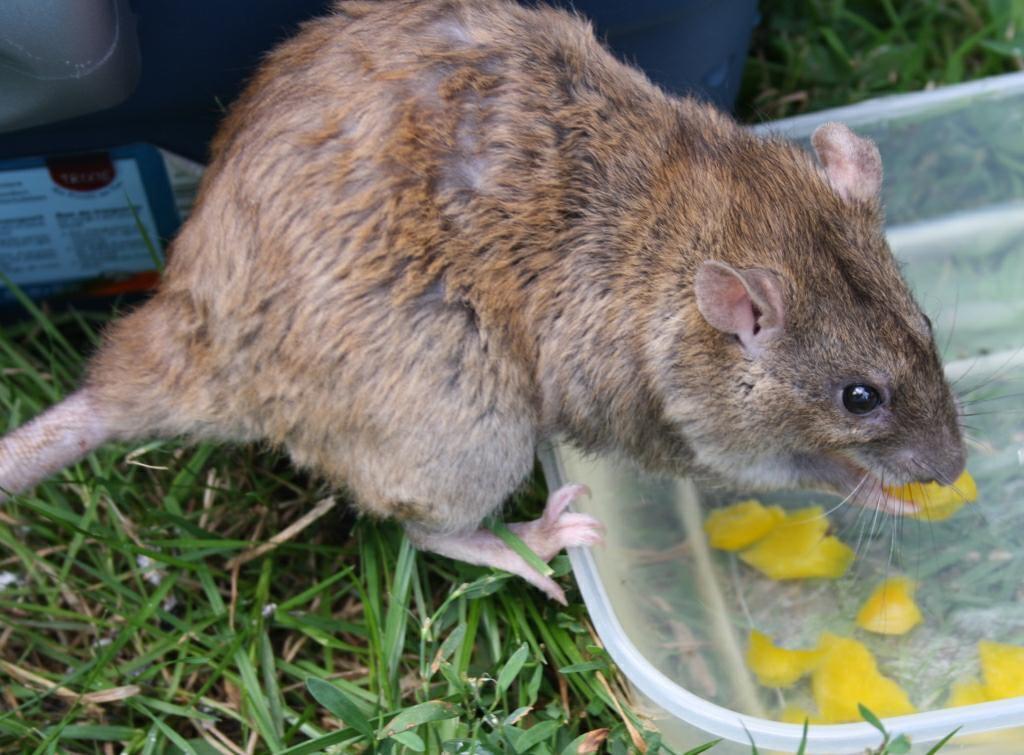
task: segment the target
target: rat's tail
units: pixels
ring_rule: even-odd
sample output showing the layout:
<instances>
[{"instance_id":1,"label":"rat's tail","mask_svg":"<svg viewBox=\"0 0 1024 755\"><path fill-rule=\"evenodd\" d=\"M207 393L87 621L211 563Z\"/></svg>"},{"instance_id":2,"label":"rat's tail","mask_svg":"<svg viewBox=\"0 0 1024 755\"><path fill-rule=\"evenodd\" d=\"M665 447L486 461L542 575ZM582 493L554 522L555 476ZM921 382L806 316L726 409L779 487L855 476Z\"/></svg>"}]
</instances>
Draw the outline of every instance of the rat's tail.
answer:
<instances>
[{"instance_id":1,"label":"rat's tail","mask_svg":"<svg viewBox=\"0 0 1024 755\"><path fill-rule=\"evenodd\" d=\"M56 472L74 463L110 438L111 433L86 389L78 391L29 422L0 439L0 502L10 495L26 489Z\"/></svg>"}]
</instances>

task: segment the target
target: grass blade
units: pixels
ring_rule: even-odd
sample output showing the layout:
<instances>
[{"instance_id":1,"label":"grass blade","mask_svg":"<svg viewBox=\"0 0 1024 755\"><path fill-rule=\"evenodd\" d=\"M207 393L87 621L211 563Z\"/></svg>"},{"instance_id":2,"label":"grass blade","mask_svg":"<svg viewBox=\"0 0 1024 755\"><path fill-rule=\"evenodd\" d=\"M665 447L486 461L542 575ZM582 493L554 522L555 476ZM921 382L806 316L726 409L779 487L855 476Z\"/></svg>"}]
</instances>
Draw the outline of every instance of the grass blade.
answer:
<instances>
[{"instance_id":1,"label":"grass blade","mask_svg":"<svg viewBox=\"0 0 1024 755\"><path fill-rule=\"evenodd\" d=\"M347 728L341 730L329 733L308 741L293 746L281 751L278 755L306 755L309 753L318 753L333 745L345 743L349 743L354 737L351 729Z\"/></svg>"},{"instance_id":2,"label":"grass blade","mask_svg":"<svg viewBox=\"0 0 1024 755\"><path fill-rule=\"evenodd\" d=\"M409 612L409 599L411 579L416 559L416 551L407 537L403 536L389 595L389 600L385 620L383 645L387 660L387 671L391 689L397 689L399 664L404 648L404 642Z\"/></svg>"},{"instance_id":3,"label":"grass blade","mask_svg":"<svg viewBox=\"0 0 1024 755\"><path fill-rule=\"evenodd\" d=\"M549 720L536 723L528 729L520 736L516 742L516 748L518 752L528 752L531 748L555 735L563 726L562 722L557 720ZM583 734L581 738L585 741L588 734Z\"/></svg>"},{"instance_id":4,"label":"grass blade","mask_svg":"<svg viewBox=\"0 0 1024 755\"><path fill-rule=\"evenodd\" d=\"M524 642L513 654L502 668L498 675L496 684L498 693L503 694L518 676L524 664L529 656L529 646Z\"/></svg>"},{"instance_id":5,"label":"grass blade","mask_svg":"<svg viewBox=\"0 0 1024 755\"><path fill-rule=\"evenodd\" d=\"M280 733L275 729L265 694L259 683L255 669L245 649L241 648L235 652L235 664L240 673L243 693L253 709L254 723L259 733L268 746L274 751L283 749L283 745L280 739Z\"/></svg>"},{"instance_id":6,"label":"grass blade","mask_svg":"<svg viewBox=\"0 0 1024 755\"><path fill-rule=\"evenodd\" d=\"M861 703L858 703L858 709L862 718L872 726L882 733L883 737L888 737L886 729L878 717L869 709Z\"/></svg>"},{"instance_id":7,"label":"grass blade","mask_svg":"<svg viewBox=\"0 0 1024 755\"><path fill-rule=\"evenodd\" d=\"M808 728L809 724L807 718L804 719L801 740L796 755L805 755L808 737Z\"/></svg>"},{"instance_id":8,"label":"grass blade","mask_svg":"<svg viewBox=\"0 0 1024 755\"><path fill-rule=\"evenodd\" d=\"M415 728L425 723L444 720L458 716L459 712L453 704L438 700L433 700L407 708L392 719L378 734L378 739L384 739Z\"/></svg>"},{"instance_id":9,"label":"grass blade","mask_svg":"<svg viewBox=\"0 0 1024 755\"><path fill-rule=\"evenodd\" d=\"M545 576L552 576L555 571L535 553L502 522L496 521L489 525L489 529L535 570Z\"/></svg>"},{"instance_id":10,"label":"grass blade","mask_svg":"<svg viewBox=\"0 0 1024 755\"><path fill-rule=\"evenodd\" d=\"M265 631L260 634L258 647L262 682L269 705L270 720L274 731L280 733L284 731L284 719L280 689L277 682L278 675L275 666L275 655L268 635Z\"/></svg>"},{"instance_id":11,"label":"grass blade","mask_svg":"<svg viewBox=\"0 0 1024 755\"><path fill-rule=\"evenodd\" d=\"M958 727L944 737L931 748L927 751L926 755L935 755L959 732L961 727Z\"/></svg>"},{"instance_id":12,"label":"grass blade","mask_svg":"<svg viewBox=\"0 0 1024 755\"><path fill-rule=\"evenodd\" d=\"M315 677L310 677L305 683L310 693L319 703L336 717L342 720L347 727L351 727L370 740L374 740L374 728L366 717L344 692L328 682Z\"/></svg>"},{"instance_id":13,"label":"grass blade","mask_svg":"<svg viewBox=\"0 0 1024 755\"><path fill-rule=\"evenodd\" d=\"M706 743L690 750L682 755L699 755L711 749L721 742L723 740L717 739Z\"/></svg>"}]
</instances>

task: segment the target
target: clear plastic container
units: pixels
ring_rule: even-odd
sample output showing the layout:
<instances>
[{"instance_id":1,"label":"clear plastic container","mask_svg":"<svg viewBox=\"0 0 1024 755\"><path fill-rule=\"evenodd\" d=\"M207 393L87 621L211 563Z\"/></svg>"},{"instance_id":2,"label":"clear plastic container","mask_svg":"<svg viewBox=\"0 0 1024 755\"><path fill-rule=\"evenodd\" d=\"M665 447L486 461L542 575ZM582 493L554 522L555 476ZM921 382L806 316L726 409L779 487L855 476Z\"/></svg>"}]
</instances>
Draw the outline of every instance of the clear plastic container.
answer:
<instances>
[{"instance_id":1,"label":"clear plastic container","mask_svg":"<svg viewBox=\"0 0 1024 755\"><path fill-rule=\"evenodd\" d=\"M984 639L1024 646L1024 348L1024 73L939 90L889 98L766 125L762 129L804 142L819 123L838 119L877 141L886 170L885 193L890 242L920 303L932 318L950 378L969 400L971 446L968 467L978 482L979 498L945 522L899 520L846 505L828 514L834 533L858 552L851 570L840 580L771 581L726 553L709 548L701 524L708 507L745 498L743 491L702 490L689 480L648 477L626 463L582 456L564 444L542 454L549 483L582 482L594 492L578 505L608 525L607 546L570 553L575 574L601 641L637 691L637 704L663 730L666 742L683 750L719 737L723 740L712 752L749 754L751 741L762 751L796 752L803 727L777 721L783 705L813 706L806 681L784 691L759 686L744 661L749 631L757 628L790 647L811 647L823 629L862 640L873 652L883 673L901 684L920 713L884 720L889 732L906 734L921 754L955 729L960 730L942 753L1024 753L1024 697L953 708L946 705L952 683L980 675L976 642ZM856 610L881 579L899 573L915 579L924 622L902 637L872 636L854 626ZM854 753L880 745L879 731L863 723L809 726L807 753ZM781 493L757 497L790 508L815 503L831 509L840 501L821 494Z\"/></svg>"}]
</instances>

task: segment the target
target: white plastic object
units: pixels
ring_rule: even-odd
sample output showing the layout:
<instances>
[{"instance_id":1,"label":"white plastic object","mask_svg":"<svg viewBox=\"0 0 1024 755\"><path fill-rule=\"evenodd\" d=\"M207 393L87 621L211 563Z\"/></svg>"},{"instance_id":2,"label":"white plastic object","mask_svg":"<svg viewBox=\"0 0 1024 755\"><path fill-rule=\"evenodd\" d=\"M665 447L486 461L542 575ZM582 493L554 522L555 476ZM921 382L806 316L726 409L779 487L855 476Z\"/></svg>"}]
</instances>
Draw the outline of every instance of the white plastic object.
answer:
<instances>
[{"instance_id":1,"label":"white plastic object","mask_svg":"<svg viewBox=\"0 0 1024 755\"><path fill-rule=\"evenodd\" d=\"M12 131L97 111L118 104L131 94L139 78L139 52L136 31L136 19L129 6L129 0L4 0L0 7L0 131Z\"/></svg>"},{"instance_id":2,"label":"white plastic object","mask_svg":"<svg viewBox=\"0 0 1024 755\"><path fill-rule=\"evenodd\" d=\"M921 713L884 720L888 731L910 737L914 753L924 753L956 728L959 733L940 753L999 755L1024 752L1024 697L955 708L943 708L951 682L980 673L975 650L979 638L1024 645L1024 604L1014 585L1024 583L1024 418L1019 396L1024 379L1024 74L1013 74L930 91L896 96L759 126L757 130L805 142L817 124L840 120L878 143L886 170L884 191L890 243L920 303L932 318L949 377L961 388L980 385L986 411L970 420L975 441L968 464L977 479L981 496L944 523L905 520L891 541L895 521L845 507L829 515L841 538L859 551L850 575L839 582L811 581L783 586L758 576L732 556L711 550L700 536L703 510L712 503L745 498L743 491L700 490L692 481L650 478L626 463L584 456L562 443L540 454L550 486L584 482L594 493L576 506L604 520L609 532L607 546L569 553L576 578L600 640L637 693L637 707L651 716L669 744L682 751L716 738L724 740L710 752L748 754L753 741L761 751L796 752L803 727L774 720L787 693L761 688L744 665L748 629L786 633L802 647L826 628L870 643L885 674L905 683ZM925 621L905 637L873 639L854 626L855 609L880 578L896 571L918 579ZM862 753L881 744L879 731L863 723L809 726L807 753ZM760 495L763 501L791 506L821 503L828 509L839 501L814 493Z\"/></svg>"}]
</instances>

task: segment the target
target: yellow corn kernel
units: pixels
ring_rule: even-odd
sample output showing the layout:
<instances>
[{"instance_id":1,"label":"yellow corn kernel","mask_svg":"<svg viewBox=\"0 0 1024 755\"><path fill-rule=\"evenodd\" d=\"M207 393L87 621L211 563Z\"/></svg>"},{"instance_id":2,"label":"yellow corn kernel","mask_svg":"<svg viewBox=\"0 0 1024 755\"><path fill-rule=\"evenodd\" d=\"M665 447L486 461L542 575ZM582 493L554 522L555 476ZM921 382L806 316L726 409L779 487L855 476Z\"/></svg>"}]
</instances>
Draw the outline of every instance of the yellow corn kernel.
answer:
<instances>
[{"instance_id":1,"label":"yellow corn kernel","mask_svg":"<svg viewBox=\"0 0 1024 755\"><path fill-rule=\"evenodd\" d=\"M770 637L753 629L750 633L747 655L747 663L761 685L772 687L789 687L813 670L821 660L823 654L818 650L791 650L775 646Z\"/></svg>"},{"instance_id":2,"label":"yellow corn kernel","mask_svg":"<svg viewBox=\"0 0 1024 755\"><path fill-rule=\"evenodd\" d=\"M750 499L733 504L729 506L711 511L707 516L704 526L711 546L722 550L735 551L747 547L764 536L786 518L784 511L778 506L765 507L758 500Z\"/></svg>"},{"instance_id":3,"label":"yellow corn kernel","mask_svg":"<svg viewBox=\"0 0 1024 755\"><path fill-rule=\"evenodd\" d=\"M954 683L951 689L949 698L945 707L956 707L970 705L990 701L984 684L974 679Z\"/></svg>"},{"instance_id":4,"label":"yellow corn kernel","mask_svg":"<svg viewBox=\"0 0 1024 755\"><path fill-rule=\"evenodd\" d=\"M965 470L952 485L944 486L934 482L928 483L911 483L901 486L885 487L885 491L892 496L915 504L919 509L909 516L928 521L942 521L949 518L966 503L977 500L977 486L972 476Z\"/></svg>"},{"instance_id":5,"label":"yellow corn kernel","mask_svg":"<svg viewBox=\"0 0 1024 755\"><path fill-rule=\"evenodd\" d=\"M812 692L822 718L827 723L855 722L862 719L857 704L863 704L880 718L914 713L915 709L902 689L897 683L881 674L871 653L863 644L855 640L825 633L821 637L820 647L824 652L824 658L812 673Z\"/></svg>"},{"instance_id":6,"label":"yellow corn kernel","mask_svg":"<svg viewBox=\"0 0 1024 755\"><path fill-rule=\"evenodd\" d=\"M1024 647L981 640L978 644L978 650L986 694L992 700L1024 696Z\"/></svg>"},{"instance_id":7,"label":"yellow corn kernel","mask_svg":"<svg viewBox=\"0 0 1024 755\"><path fill-rule=\"evenodd\" d=\"M913 594L916 586L913 581L905 577L894 577L881 583L869 597L858 612L856 620L858 626L868 631L888 635L901 635L906 633L922 621L922 614L913 599Z\"/></svg>"},{"instance_id":8,"label":"yellow corn kernel","mask_svg":"<svg viewBox=\"0 0 1024 755\"><path fill-rule=\"evenodd\" d=\"M789 512L786 518L757 543L740 554L740 559L769 577L778 580L819 577L826 578L838 578L846 572L854 558L854 552L835 537L824 535L828 528L828 522L821 507L817 506Z\"/></svg>"}]
</instances>

